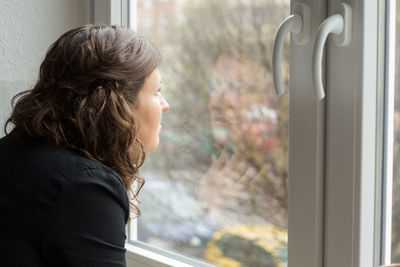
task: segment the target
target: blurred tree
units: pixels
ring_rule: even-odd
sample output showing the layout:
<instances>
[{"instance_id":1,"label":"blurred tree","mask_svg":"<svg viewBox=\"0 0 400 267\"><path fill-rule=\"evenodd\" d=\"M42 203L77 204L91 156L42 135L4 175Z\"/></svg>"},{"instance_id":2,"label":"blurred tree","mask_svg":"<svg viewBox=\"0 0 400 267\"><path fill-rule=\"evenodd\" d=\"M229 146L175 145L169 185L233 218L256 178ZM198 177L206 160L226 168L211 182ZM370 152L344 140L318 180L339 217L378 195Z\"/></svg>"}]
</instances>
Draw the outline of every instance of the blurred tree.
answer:
<instances>
[{"instance_id":1,"label":"blurred tree","mask_svg":"<svg viewBox=\"0 0 400 267\"><path fill-rule=\"evenodd\" d=\"M288 97L276 97L273 86L271 69L272 61L272 47L278 25L289 13L288 1L254 0L229 0L225 1L199 0L184 2L183 12L175 16L166 17L167 23L163 34L158 40L164 56L162 65L163 83L166 89L164 94L172 107L163 120L167 123L162 132L160 149L152 154L149 164L154 168L162 168L173 178L177 177L173 170L197 170L199 174L206 172L214 177L203 177L206 180L228 180L220 182L226 185L238 182L233 178L240 174L238 178L245 188L246 195L242 198L231 195L232 205L243 205L242 215L259 215L270 221L273 213L282 213L274 223L285 227L287 219L288 133ZM241 174L234 168L229 172L231 176L227 176L226 166L233 155L237 162L242 162L248 172ZM213 155L219 159L221 169L209 170ZM202 177L194 174L186 177L188 183L197 184ZM284 72L288 73L288 49L284 49ZM203 198L210 201L212 197L218 197L218 193ZM239 208L226 204L225 209Z\"/></svg>"}]
</instances>

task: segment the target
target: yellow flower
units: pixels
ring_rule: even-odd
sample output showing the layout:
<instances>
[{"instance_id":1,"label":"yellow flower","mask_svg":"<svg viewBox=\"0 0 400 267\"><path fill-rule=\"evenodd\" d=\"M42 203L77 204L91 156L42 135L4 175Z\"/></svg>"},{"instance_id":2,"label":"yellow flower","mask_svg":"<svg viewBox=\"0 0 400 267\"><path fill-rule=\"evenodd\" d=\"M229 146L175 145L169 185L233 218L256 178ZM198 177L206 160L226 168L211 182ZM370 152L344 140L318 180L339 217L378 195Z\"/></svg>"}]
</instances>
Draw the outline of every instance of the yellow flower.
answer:
<instances>
[{"instance_id":1,"label":"yellow flower","mask_svg":"<svg viewBox=\"0 0 400 267\"><path fill-rule=\"evenodd\" d=\"M237 240L243 240L243 244L232 244L233 247L243 246L247 246L248 250L253 248L248 245L255 246L253 249L262 249L265 253L262 253L258 256L259 251L255 251L257 259L252 260L258 260L258 258L266 260L267 255L270 255L268 260L273 260L278 267L282 267L286 266L287 236L287 229L281 228L268 223L263 225L234 225L219 230L215 232L211 240L207 244L207 248L205 251L205 258L209 261L218 266L225 267L241 267L242 265L241 261L245 262L249 260L248 258L239 259L241 255L236 255L236 260L224 254L224 249L220 247L225 245L225 253L228 252L226 246L226 242L240 242ZM222 240L225 240L224 245L221 245Z\"/></svg>"}]
</instances>

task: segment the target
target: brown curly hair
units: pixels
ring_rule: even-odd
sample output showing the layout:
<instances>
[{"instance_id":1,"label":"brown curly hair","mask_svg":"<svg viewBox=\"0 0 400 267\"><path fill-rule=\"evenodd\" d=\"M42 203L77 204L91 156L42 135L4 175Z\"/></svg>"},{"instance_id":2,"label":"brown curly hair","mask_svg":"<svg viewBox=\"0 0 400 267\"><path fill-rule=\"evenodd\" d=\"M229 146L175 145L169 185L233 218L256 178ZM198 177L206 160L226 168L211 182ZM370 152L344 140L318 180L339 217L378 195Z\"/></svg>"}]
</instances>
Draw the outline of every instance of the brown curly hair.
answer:
<instances>
[{"instance_id":1,"label":"brown curly hair","mask_svg":"<svg viewBox=\"0 0 400 267\"><path fill-rule=\"evenodd\" d=\"M11 123L15 125L15 130L36 138L44 140L55 145L77 150L90 159L98 161L111 168L120 175L127 191L132 193L131 204L131 209L136 215L140 215L140 209L133 203L144 183L144 179L138 175L138 169L144 163L145 155L142 145L137 137L138 125L133 108L136 103L137 96L146 79L159 64L161 56L159 50L148 40L141 37L131 30L126 28L115 26L105 26L87 25L69 31L62 35L49 49L40 67L39 79L33 89L21 92L12 98L13 111L10 118L6 122L4 129L7 136L7 126ZM137 182L136 188L133 192L132 185Z\"/></svg>"}]
</instances>

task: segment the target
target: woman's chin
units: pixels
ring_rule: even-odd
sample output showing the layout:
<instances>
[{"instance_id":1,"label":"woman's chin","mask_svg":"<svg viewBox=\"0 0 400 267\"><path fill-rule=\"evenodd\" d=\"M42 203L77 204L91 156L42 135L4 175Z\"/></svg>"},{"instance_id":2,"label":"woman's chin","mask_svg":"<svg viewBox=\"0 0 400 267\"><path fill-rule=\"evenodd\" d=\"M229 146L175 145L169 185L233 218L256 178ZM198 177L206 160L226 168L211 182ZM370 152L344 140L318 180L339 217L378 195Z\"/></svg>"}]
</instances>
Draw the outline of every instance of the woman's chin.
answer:
<instances>
[{"instance_id":1,"label":"woman's chin","mask_svg":"<svg viewBox=\"0 0 400 267\"><path fill-rule=\"evenodd\" d=\"M147 152L151 152L155 150L156 150L159 144L159 140L157 140L157 141L152 144L151 144L144 146L144 152L149 153Z\"/></svg>"}]
</instances>

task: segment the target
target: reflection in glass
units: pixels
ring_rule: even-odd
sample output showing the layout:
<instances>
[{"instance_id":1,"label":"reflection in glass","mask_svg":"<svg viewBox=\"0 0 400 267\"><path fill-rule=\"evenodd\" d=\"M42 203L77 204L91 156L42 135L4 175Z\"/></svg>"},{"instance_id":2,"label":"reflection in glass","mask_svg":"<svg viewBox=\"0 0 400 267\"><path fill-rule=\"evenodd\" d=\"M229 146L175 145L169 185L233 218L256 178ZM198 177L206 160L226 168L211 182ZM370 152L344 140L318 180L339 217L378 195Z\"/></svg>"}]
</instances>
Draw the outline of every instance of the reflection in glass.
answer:
<instances>
[{"instance_id":1,"label":"reflection in glass","mask_svg":"<svg viewBox=\"0 0 400 267\"><path fill-rule=\"evenodd\" d=\"M172 108L163 115L159 149L147 155L141 174L147 181L139 196L142 214L138 221L138 240L165 249L220 266L287 266L288 136L288 96L278 97L274 94L271 69L271 52L277 27L289 12L289 1L262 0L232 1L201 0L197 1L153 0L150 9L146 0L138 0L138 32L151 38L160 46L163 56L161 71L163 78L163 94ZM288 54L285 54L284 68L288 69Z\"/></svg>"}]
</instances>

